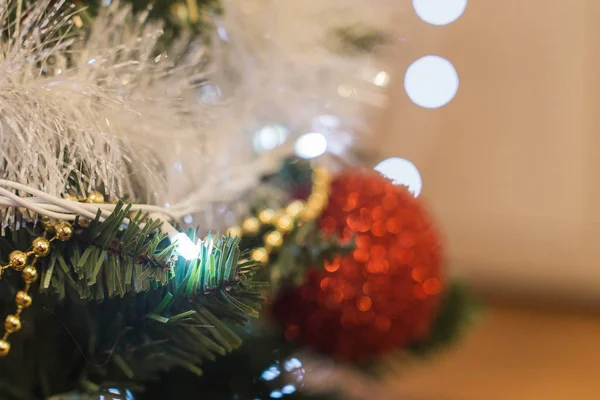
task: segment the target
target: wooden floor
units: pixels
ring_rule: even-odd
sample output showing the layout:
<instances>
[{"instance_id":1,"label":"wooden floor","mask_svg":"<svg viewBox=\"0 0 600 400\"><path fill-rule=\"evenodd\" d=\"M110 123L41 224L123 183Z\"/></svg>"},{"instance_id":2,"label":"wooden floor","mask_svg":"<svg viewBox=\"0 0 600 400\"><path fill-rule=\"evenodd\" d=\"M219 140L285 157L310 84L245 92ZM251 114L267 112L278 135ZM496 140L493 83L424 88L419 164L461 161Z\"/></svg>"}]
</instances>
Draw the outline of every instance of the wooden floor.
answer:
<instances>
[{"instance_id":1,"label":"wooden floor","mask_svg":"<svg viewBox=\"0 0 600 400\"><path fill-rule=\"evenodd\" d=\"M401 379L395 377L390 383L390 390L399 393L395 398L410 400L588 400L600 399L600 314L562 312L534 309L524 309L513 306L495 306L486 310L479 324L469 331L458 346L428 362L407 369Z\"/></svg>"},{"instance_id":2,"label":"wooden floor","mask_svg":"<svg viewBox=\"0 0 600 400\"><path fill-rule=\"evenodd\" d=\"M576 313L572 311L557 311L498 305L484 309L481 321L469 331L455 347L424 362L420 361L416 364L396 363L385 371L390 371L389 378L384 382L367 379L364 375L348 370L320 368L323 373L316 374L317 380L309 384L324 387L344 388L348 400L591 400L600 399L600 312Z\"/></svg>"}]
</instances>

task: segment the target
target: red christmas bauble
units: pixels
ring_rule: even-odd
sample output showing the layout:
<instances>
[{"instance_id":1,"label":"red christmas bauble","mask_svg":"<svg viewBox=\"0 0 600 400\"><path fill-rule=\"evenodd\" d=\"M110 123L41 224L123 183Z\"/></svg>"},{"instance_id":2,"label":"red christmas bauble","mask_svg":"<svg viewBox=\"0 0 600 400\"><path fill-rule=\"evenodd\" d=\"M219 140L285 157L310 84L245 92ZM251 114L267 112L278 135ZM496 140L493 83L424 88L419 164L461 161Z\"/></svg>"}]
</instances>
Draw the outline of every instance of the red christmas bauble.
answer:
<instances>
[{"instance_id":1,"label":"red christmas bauble","mask_svg":"<svg viewBox=\"0 0 600 400\"><path fill-rule=\"evenodd\" d=\"M350 255L340 256L325 264L325 272L313 270L309 272L307 282L298 288L281 292L273 307L274 317L283 323L287 339L339 358L354 360L364 360L408 345L426 336L436 312L442 288L441 265L441 252L438 235L421 203L403 186L394 185L390 180L373 171L348 171L333 179L329 203L320 219L320 227L325 234L336 234L344 240L355 240L356 247Z\"/></svg>"}]
</instances>

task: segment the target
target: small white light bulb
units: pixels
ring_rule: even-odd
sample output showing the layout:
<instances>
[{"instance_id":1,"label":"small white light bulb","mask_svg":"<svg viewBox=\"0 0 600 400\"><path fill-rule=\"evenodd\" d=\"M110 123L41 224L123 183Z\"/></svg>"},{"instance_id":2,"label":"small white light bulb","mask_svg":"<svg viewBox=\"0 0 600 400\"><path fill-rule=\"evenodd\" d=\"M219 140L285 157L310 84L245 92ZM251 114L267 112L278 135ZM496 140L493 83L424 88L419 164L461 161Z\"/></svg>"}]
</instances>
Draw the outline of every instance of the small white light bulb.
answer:
<instances>
[{"instance_id":1,"label":"small white light bulb","mask_svg":"<svg viewBox=\"0 0 600 400\"><path fill-rule=\"evenodd\" d=\"M198 258L200 251L200 247L194 243L187 235L178 231L160 214L153 214L149 217L154 220L159 219L163 221L160 230L167 235L171 243L177 243L176 252L187 260L192 260Z\"/></svg>"},{"instance_id":2,"label":"small white light bulb","mask_svg":"<svg viewBox=\"0 0 600 400\"><path fill-rule=\"evenodd\" d=\"M198 258L200 251L199 247L193 243L191 239L187 235L183 233L178 233L171 242L177 242L176 252L187 260L192 260Z\"/></svg>"}]
</instances>

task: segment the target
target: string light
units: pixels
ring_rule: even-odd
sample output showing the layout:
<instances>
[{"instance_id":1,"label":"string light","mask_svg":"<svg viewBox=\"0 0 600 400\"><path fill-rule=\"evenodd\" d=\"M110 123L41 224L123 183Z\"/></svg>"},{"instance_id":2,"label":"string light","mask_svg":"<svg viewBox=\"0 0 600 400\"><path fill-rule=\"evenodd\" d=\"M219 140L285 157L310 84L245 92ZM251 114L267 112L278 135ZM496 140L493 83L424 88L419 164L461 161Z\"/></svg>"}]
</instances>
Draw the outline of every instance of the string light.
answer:
<instances>
[{"instance_id":1,"label":"string light","mask_svg":"<svg viewBox=\"0 0 600 400\"><path fill-rule=\"evenodd\" d=\"M177 242L176 252L187 260L192 260L198 258L200 251L199 245L193 243L191 239L187 235L183 233L177 233L171 241L173 243Z\"/></svg>"},{"instance_id":2,"label":"string light","mask_svg":"<svg viewBox=\"0 0 600 400\"><path fill-rule=\"evenodd\" d=\"M188 261L198 258L201 250L200 248L200 244L194 244L192 240L184 233L180 232L167 221L166 221L164 216L156 213L149 215L149 219L162 220L163 222L160 228L161 232L167 235L170 241L177 244L176 252Z\"/></svg>"}]
</instances>

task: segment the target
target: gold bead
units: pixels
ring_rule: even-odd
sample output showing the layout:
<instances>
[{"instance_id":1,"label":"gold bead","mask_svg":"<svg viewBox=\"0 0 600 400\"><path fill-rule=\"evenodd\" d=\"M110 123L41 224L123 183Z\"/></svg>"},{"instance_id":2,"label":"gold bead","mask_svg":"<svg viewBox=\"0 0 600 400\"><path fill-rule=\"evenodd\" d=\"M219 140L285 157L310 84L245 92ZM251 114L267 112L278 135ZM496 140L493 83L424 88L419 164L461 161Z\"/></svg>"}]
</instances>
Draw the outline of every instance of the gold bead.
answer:
<instances>
[{"instance_id":1,"label":"gold bead","mask_svg":"<svg viewBox=\"0 0 600 400\"><path fill-rule=\"evenodd\" d=\"M88 228L91 222L89 219L85 218L79 217L77 221L77 223L80 227L84 228Z\"/></svg>"},{"instance_id":2,"label":"gold bead","mask_svg":"<svg viewBox=\"0 0 600 400\"><path fill-rule=\"evenodd\" d=\"M234 237L242 237L242 229L238 226L233 226L228 229L226 233L231 236Z\"/></svg>"},{"instance_id":3,"label":"gold bead","mask_svg":"<svg viewBox=\"0 0 600 400\"><path fill-rule=\"evenodd\" d=\"M319 211L323 209L327 200L327 198L324 194L317 192L315 192L310 195L308 199L308 207Z\"/></svg>"},{"instance_id":4,"label":"gold bead","mask_svg":"<svg viewBox=\"0 0 600 400\"><path fill-rule=\"evenodd\" d=\"M318 167L313 169L312 177L314 185L315 184L328 184L331 180L331 174L327 169L320 167Z\"/></svg>"},{"instance_id":5,"label":"gold bead","mask_svg":"<svg viewBox=\"0 0 600 400\"><path fill-rule=\"evenodd\" d=\"M269 250L281 247L283 244L283 238L282 234L278 231L274 231L267 233L264 237L265 244L265 248Z\"/></svg>"},{"instance_id":6,"label":"gold bead","mask_svg":"<svg viewBox=\"0 0 600 400\"><path fill-rule=\"evenodd\" d=\"M264 247L260 247L255 249L251 252L251 259L256 262L263 264L267 264L269 260L269 256L267 251Z\"/></svg>"},{"instance_id":7,"label":"gold bead","mask_svg":"<svg viewBox=\"0 0 600 400\"><path fill-rule=\"evenodd\" d=\"M78 202L79 201L77 197L69 194L65 194L67 195L63 195L63 199L67 200L72 201Z\"/></svg>"},{"instance_id":8,"label":"gold bead","mask_svg":"<svg viewBox=\"0 0 600 400\"><path fill-rule=\"evenodd\" d=\"M322 194L326 196L329 196L331 189L330 183L324 184L316 183L318 184L313 184L312 189L312 193L318 193Z\"/></svg>"},{"instance_id":9,"label":"gold bead","mask_svg":"<svg viewBox=\"0 0 600 400\"><path fill-rule=\"evenodd\" d=\"M27 262L27 254L21 251L17 250L15 250L9 254L9 266L18 271L21 271L26 264Z\"/></svg>"},{"instance_id":10,"label":"gold bead","mask_svg":"<svg viewBox=\"0 0 600 400\"><path fill-rule=\"evenodd\" d=\"M295 200L286 207L285 211L286 215L287 215L293 219L297 218L300 213L301 213L305 206L304 202L299 200Z\"/></svg>"},{"instance_id":11,"label":"gold bead","mask_svg":"<svg viewBox=\"0 0 600 400\"><path fill-rule=\"evenodd\" d=\"M23 307L21 308L26 308L30 307L32 303L32 299L30 295L26 292L24 291L20 291L18 292L17 292L15 300L17 305Z\"/></svg>"},{"instance_id":12,"label":"gold bead","mask_svg":"<svg viewBox=\"0 0 600 400\"><path fill-rule=\"evenodd\" d=\"M36 281L38 277L38 274L36 269L33 265L29 265L24 268L22 272L22 276L25 282L28 283L32 283Z\"/></svg>"},{"instance_id":13,"label":"gold bead","mask_svg":"<svg viewBox=\"0 0 600 400\"><path fill-rule=\"evenodd\" d=\"M315 210L317 209L311 207L307 207L303 212L301 216L301 219L306 222L315 220L319 215L321 210Z\"/></svg>"},{"instance_id":14,"label":"gold bead","mask_svg":"<svg viewBox=\"0 0 600 400\"><path fill-rule=\"evenodd\" d=\"M33 240L32 244L32 248L35 254L38 256L42 257L48 255L50 251L51 246L50 245L50 241L44 237L38 237Z\"/></svg>"},{"instance_id":15,"label":"gold bead","mask_svg":"<svg viewBox=\"0 0 600 400\"><path fill-rule=\"evenodd\" d=\"M96 191L89 194L88 195L85 201L87 202L85 203L92 203L99 204L104 203L104 195L101 193L97 191Z\"/></svg>"},{"instance_id":16,"label":"gold bead","mask_svg":"<svg viewBox=\"0 0 600 400\"><path fill-rule=\"evenodd\" d=\"M62 222L56 225L56 236L59 240L64 241L70 239L73 233L73 230L71 225L67 222Z\"/></svg>"},{"instance_id":17,"label":"gold bead","mask_svg":"<svg viewBox=\"0 0 600 400\"><path fill-rule=\"evenodd\" d=\"M20 318L14 315L8 315L5 320L4 326L6 331L6 332L11 333L18 332L21 328L21 323Z\"/></svg>"},{"instance_id":18,"label":"gold bead","mask_svg":"<svg viewBox=\"0 0 600 400\"><path fill-rule=\"evenodd\" d=\"M294 223L291 217L284 215L277 219L276 226L278 230L282 233L288 233L292 231L294 227Z\"/></svg>"},{"instance_id":19,"label":"gold bead","mask_svg":"<svg viewBox=\"0 0 600 400\"><path fill-rule=\"evenodd\" d=\"M0 357L4 357L7 356L10 350L10 344L8 341L4 340L0 340Z\"/></svg>"},{"instance_id":20,"label":"gold bead","mask_svg":"<svg viewBox=\"0 0 600 400\"><path fill-rule=\"evenodd\" d=\"M54 221L48 217L46 216L45 216L41 218L41 221L42 225L46 231L52 231L54 228Z\"/></svg>"},{"instance_id":21,"label":"gold bead","mask_svg":"<svg viewBox=\"0 0 600 400\"><path fill-rule=\"evenodd\" d=\"M250 217L248 218L247 218L243 221L242 226L243 233L250 235L257 235L260 229L260 221L255 217Z\"/></svg>"},{"instance_id":22,"label":"gold bead","mask_svg":"<svg viewBox=\"0 0 600 400\"><path fill-rule=\"evenodd\" d=\"M331 177L331 173L330 172L327 168L321 167L315 167L312 172L313 177L329 178Z\"/></svg>"},{"instance_id":23,"label":"gold bead","mask_svg":"<svg viewBox=\"0 0 600 400\"><path fill-rule=\"evenodd\" d=\"M258 217L261 223L265 225L272 225L274 221L275 217L275 211L271 209L263 209L258 215Z\"/></svg>"}]
</instances>

